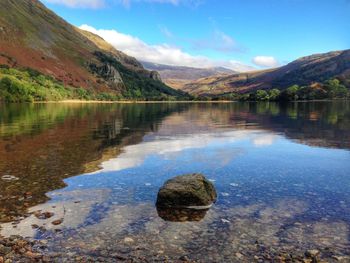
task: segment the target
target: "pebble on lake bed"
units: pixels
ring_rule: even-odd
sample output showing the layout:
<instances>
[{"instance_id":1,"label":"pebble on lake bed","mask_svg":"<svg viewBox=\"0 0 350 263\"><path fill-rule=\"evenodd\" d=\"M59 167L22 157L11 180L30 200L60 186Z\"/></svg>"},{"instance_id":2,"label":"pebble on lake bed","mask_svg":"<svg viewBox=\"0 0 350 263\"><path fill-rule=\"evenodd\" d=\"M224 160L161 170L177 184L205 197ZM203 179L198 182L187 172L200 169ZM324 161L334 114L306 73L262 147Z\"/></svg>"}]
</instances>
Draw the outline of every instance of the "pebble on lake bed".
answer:
<instances>
[{"instance_id":1,"label":"pebble on lake bed","mask_svg":"<svg viewBox=\"0 0 350 263\"><path fill-rule=\"evenodd\" d=\"M308 250L305 252L305 256L310 258L314 258L317 257L320 253L320 251L315 249L310 249L312 250Z\"/></svg>"},{"instance_id":2,"label":"pebble on lake bed","mask_svg":"<svg viewBox=\"0 0 350 263\"><path fill-rule=\"evenodd\" d=\"M36 211L35 213L34 211L34 216L39 219L46 219L50 218L54 216L54 213L52 212L46 212Z\"/></svg>"},{"instance_id":3,"label":"pebble on lake bed","mask_svg":"<svg viewBox=\"0 0 350 263\"><path fill-rule=\"evenodd\" d=\"M124 239L124 243L134 243L134 240L133 239L129 237L125 237Z\"/></svg>"},{"instance_id":4,"label":"pebble on lake bed","mask_svg":"<svg viewBox=\"0 0 350 263\"><path fill-rule=\"evenodd\" d=\"M61 219L60 219L53 221L52 224L55 225L59 225L63 223L63 220Z\"/></svg>"},{"instance_id":5,"label":"pebble on lake bed","mask_svg":"<svg viewBox=\"0 0 350 263\"><path fill-rule=\"evenodd\" d=\"M19 178L15 176L11 175L3 175L1 178L2 180L7 181L14 181L19 180Z\"/></svg>"}]
</instances>

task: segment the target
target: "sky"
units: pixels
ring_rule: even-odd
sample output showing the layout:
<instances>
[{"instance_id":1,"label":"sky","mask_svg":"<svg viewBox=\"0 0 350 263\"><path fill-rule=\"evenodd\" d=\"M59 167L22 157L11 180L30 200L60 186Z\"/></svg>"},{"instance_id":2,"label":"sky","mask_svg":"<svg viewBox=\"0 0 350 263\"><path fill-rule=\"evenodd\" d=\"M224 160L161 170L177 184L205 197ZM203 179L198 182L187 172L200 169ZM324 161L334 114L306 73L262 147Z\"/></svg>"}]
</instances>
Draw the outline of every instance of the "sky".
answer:
<instances>
[{"instance_id":1,"label":"sky","mask_svg":"<svg viewBox=\"0 0 350 263\"><path fill-rule=\"evenodd\" d=\"M346 49L350 49L350 0L192 0L41 0L45 5L72 24L83 29L88 30L99 35L118 49L140 60L162 64L197 67L203 68L221 66L240 71L277 67L288 63L298 58L313 54Z\"/></svg>"}]
</instances>

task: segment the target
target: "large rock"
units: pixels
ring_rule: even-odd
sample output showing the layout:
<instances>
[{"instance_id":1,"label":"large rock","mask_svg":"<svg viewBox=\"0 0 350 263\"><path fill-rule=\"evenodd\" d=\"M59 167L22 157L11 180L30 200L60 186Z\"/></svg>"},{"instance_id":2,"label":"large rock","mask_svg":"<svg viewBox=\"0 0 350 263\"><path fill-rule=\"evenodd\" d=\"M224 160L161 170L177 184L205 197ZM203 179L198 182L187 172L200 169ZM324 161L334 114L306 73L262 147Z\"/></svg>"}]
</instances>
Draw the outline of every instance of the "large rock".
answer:
<instances>
[{"instance_id":1,"label":"large rock","mask_svg":"<svg viewBox=\"0 0 350 263\"><path fill-rule=\"evenodd\" d=\"M190 174L176 177L167 181L164 185L159 191L156 203L157 207L173 207L192 208L194 207L198 209L202 208L207 210L216 200L217 196L216 191L213 184L209 181L201 174Z\"/></svg>"},{"instance_id":2,"label":"large rock","mask_svg":"<svg viewBox=\"0 0 350 263\"><path fill-rule=\"evenodd\" d=\"M162 80L160 74L156 71L152 71L148 74L150 74L149 77L154 80L159 81L161 82Z\"/></svg>"},{"instance_id":3,"label":"large rock","mask_svg":"<svg viewBox=\"0 0 350 263\"><path fill-rule=\"evenodd\" d=\"M123 81L121 76L117 69L112 65L108 63L104 63L102 66L98 66L94 64L92 64L90 65L90 69L99 76L106 80L108 83L116 85L120 85L123 84Z\"/></svg>"},{"instance_id":4,"label":"large rock","mask_svg":"<svg viewBox=\"0 0 350 263\"><path fill-rule=\"evenodd\" d=\"M158 207L157 205L157 212L159 217L166 221L175 222L198 222L202 220L206 215L206 214L209 209L192 209L186 208L166 207Z\"/></svg>"}]
</instances>

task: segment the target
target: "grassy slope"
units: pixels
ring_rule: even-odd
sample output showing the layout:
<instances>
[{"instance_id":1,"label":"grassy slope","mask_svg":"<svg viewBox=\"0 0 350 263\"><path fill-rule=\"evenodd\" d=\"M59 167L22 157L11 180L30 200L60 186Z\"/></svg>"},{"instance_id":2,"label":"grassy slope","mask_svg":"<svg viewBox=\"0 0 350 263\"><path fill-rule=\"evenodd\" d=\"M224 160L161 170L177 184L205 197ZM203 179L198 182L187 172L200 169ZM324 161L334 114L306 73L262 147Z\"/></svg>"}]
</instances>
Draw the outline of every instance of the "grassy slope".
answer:
<instances>
[{"instance_id":1,"label":"grassy slope","mask_svg":"<svg viewBox=\"0 0 350 263\"><path fill-rule=\"evenodd\" d=\"M28 69L18 69L3 67L0 70L0 101L11 102L21 102L44 101L57 101L67 99L75 99L90 100L94 99L99 100L117 100L121 98L111 93L97 93L91 90L87 90L82 88L77 88L70 86L66 86L52 78L53 77L46 76L34 70Z\"/></svg>"},{"instance_id":2,"label":"grassy slope","mask_svg":"<svg viewBox=\"0 0 350 263\"><path fill-rule=\"evenodd\" d=\"M23 84L21 89L10 89L2 90L2 100L14 101L23 100L56 100L68 98L87 97L92 98L103 97L107 94L107 99L123 97L133 99L161 99L182 97L183 93L172 90L164 84L150 80L150 72L144 70L141 64L135 59L126 55L112 47L101 38L91 39L88 33L83 34L81 30L77 29L49 10L37 0L0 0L0 63L19 69L19 72L2 72L2 77L9 74L13 82L17 77L16 83ZM101 81L101 77L90 70L89 66L92 62L97 65L102 65L100 58L95 55L96 51L108 53L115 61L119 62L118 69L123 72L122 76L126 89L115 90L107 81ZM49 85L36 79L28 79L28 75L23 78L23 68L30 68L41 72L48 79L52 78ZM85 94L76 94L80 87L86 90ZM62 86L59 90L51 87L57 87ZM19 94L12 93L21 90ZM25 93L23 89L28 89Z\"/></svg>"},{"instance_id":3,"label":"grassy slope","mask_svg":"<svg viewBox=\"0 0 350 263\"><path fill-rule=\"evenodd\" d=\"M299 59L282 67L276 69L229 75L231 76L205 78L189 84L185 86L185 91L195 94L206 95L215 95L233 92L238 92L243 93L253 91L260 89L270 89L274 88L283 89L295 84L303 86L316 82L322 82L328 79L337 78L348 84L350 77L350 50L344 51L338 51L315 55L310 56Z\"/></svg>"},{"instance_id":4,"label":"grassy slope","mask_svg":"<svg viewBox=\"0 0 350 263\"><path fill-rule=\"evenodd\" d=\"M185 99L189 97L186 93L181 91L175 90L169 87L163 83L159 81L148 78L136 73L123 65L113 57L101 52L97 52L96 54L99 58L101 62L106 63L111 65L118 70L122 77L126 88L123 94L124 97L129 99L134 98L143 99L158 100L162 100Z\"/></svg>"},{"instance_id":5,"label":"grassy slope","mask_svg":"<svg viewBox=\"0 0 350 263\"><path fill-rule=\"evenodd\" d=\"M5 67L0 67L0 101L9 102L22 102L45 101L55 101L71 99L90 100L105 100L114 101L124 99L153 100L166 100L187 99L188 95L184 93L173 90L162 83L154 80L142 77L122 65L113 58L106 56L106 58L118 68L125 81L126 88L123 94L116 94L112 92L97 92L92 89L84 89L65 85L51 77L42 74L34 70L28 69L17 69Z\"/></svg>"},{"instance_id":6,"label":"grassy slope","mask_svg":"<svg viewBox=\"0 0 350 263\"><path fill-rule=\"evenodd\" d=\"M30 67L43 73L53 76L66 84L85 87L90 86L98 88L94 78L84 66L84 63L89 60L95 61L92 52L97 48L93 43L88 41L85 37L78 33L75 28L49 10L37 0L2 0L0 3L0 24L3 28L3 32L0 35L0 53L4 54L15 61L11 66L19 66Z\"/></svg>"}]
</instances>

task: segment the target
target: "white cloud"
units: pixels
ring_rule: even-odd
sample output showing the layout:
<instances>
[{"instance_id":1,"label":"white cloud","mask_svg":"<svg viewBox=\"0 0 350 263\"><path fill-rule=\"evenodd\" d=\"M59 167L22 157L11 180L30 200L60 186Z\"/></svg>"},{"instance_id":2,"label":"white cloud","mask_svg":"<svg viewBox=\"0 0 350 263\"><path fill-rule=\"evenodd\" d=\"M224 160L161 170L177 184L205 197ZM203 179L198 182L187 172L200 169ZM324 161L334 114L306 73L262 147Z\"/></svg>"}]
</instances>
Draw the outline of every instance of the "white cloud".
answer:
<instances>
[{"instance_id":1,"label":"white cloud","mask_svg":"<svg viewBox=\"0 0 350 263\"><path fill-rule=\"evenodd\" d=\"M273 144L277 137L277 136L272 134L268 134L264 136L258 136L253 140L253 144L257 147L269 146Z\"/></svg>"},{"instance_id":2,"label":"white cloud","mask_svg":"<svg viewBox=\"0 0 350 263\"><path fill-rule=\"evenodd\" d=\"M255 69L236 60L214 60L204 56L195 56L188 53L177 47L166 44L150 45L144 42L138 38L130 35L121 33L115 30L109 30L99 29L99 30L87 25L83 25L79 27L84 30L89 31L100 36L115 47L115 48L124 52L129 55L141 60L161 64L180 66L199 67L199 68L216 67L220 66L229 68L236 71L247 71Z\"/></svg>"},{"instance_id":3,"label":"white cloud","mask_svg":"<svg viewBox=\"0 0 350 263\"><path fill-rule=\"evenodd\" d=\"M253 58L252 62L256 65L262 67L268 67L266 68L274 67L278 67L280 64L277 59L271 56L257 56Z\"/></svg>"},{"instance_id":4,"label":"white cloud","mask_svg":"<svg viewBox=\"0 0 350 263\"><path fill-rule=\"evenodd\" d=\"M99 8L104 7L106 3L105 0L45 0L46 2L55 4L59 4L67 6L71 8L91 8L95 9Z\"/></svg>"},{"instance_id":5,"label":"white cloud","mask_svg":"<svg viewBox=\"0 0 350 263\"><path fill-rule=\"evenodd\" d=\"M237 153L237 148L227 148L229 143L234 143L238 141L249 139L254 144L258 141L264 141L259 137L263 137L267 138L268 135L264 132L256 130L257 131L243 130L237 130L235 131L229 131L200 133L195 135L191 134L175 134L171 136L166 135L162 136L159 135L156 140L144 141L140 144L132 145L124 147L123 151L124 152L117 157L104 162L101 165L101 170L92 173L90 174L112 171L118 171L142 165L147 157L153 155L157 155L165 159L172 158L183 151L191 149L191 150L207 148L210 144L212 152L210 155L210 159L217 165L225 165L235 158ZM208 156L204 153L202 156L199 152L195 157L198 163L200 161L208 163ZM267 145L267 142L257 144L260 146ZM272 144L273 142L269 138L268 143Z\"/></svg>"}]
</instances>

